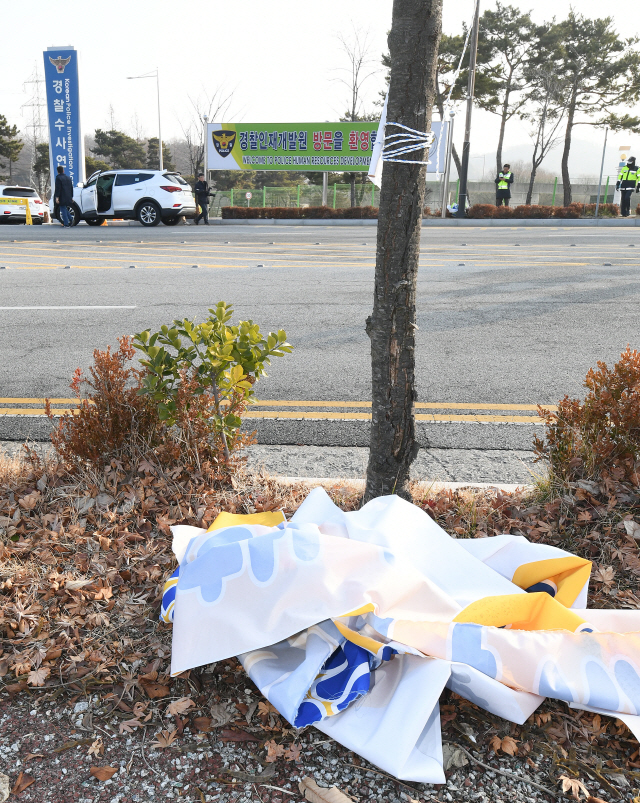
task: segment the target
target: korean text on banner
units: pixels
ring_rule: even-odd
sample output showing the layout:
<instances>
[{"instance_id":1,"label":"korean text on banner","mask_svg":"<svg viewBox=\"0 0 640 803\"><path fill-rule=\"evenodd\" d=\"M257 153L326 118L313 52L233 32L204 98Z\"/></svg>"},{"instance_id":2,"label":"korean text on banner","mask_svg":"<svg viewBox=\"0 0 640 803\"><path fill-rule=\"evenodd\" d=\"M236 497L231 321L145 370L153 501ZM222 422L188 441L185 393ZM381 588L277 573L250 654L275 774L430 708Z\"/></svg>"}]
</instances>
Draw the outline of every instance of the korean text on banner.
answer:
<instances>
[{"instance_id":1,"label":"korean text on banner","mask_svg":"<svg viewBox=\"0 0 640 803\"><path fill-rule=\"evenodd\" d=\"M208 148L208 170L237 170L327 172L368 172L378 127L377 121L366 122L343 122L272 124L230 124L214 123L207 126Z\"/></svg>"},{"instance_id":2,"label":"korean text on banner","mask_svg":"<svg viewBox=\"0 0 640 803\"><path fill-rule=\"evenodd\" d=\"M85 180L84 146L81 129L78 66L78 52L70 46L60 48L50 48L44 51L44 64L50 144L50 160L52 180L52 186L58 166L62 166L74 185Z\"/></svg>"}]
</instances>

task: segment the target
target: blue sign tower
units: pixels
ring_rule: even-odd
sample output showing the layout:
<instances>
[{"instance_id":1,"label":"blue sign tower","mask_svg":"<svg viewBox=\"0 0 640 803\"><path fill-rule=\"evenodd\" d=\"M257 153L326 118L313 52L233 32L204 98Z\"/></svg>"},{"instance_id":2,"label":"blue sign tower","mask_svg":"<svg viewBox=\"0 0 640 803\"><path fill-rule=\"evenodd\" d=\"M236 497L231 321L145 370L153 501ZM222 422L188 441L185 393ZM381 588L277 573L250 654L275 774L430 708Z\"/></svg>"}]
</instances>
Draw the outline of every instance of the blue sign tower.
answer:
<instances>
[{"instance_id":1,"label":"blue sign tower","mask_svg":"<svg viewBox=\"0 0 640 803\"><path fill-rule=\"evenodd\" d=\"M58 165L64 166L65 173L71 177L74 186L85 180L85 169L84 146L81 128L78 69L78 54L74 47L51 47L44 51L44 68L49 128L51 179L51 184L53 188Z\"/></svg>"}]
</instances>

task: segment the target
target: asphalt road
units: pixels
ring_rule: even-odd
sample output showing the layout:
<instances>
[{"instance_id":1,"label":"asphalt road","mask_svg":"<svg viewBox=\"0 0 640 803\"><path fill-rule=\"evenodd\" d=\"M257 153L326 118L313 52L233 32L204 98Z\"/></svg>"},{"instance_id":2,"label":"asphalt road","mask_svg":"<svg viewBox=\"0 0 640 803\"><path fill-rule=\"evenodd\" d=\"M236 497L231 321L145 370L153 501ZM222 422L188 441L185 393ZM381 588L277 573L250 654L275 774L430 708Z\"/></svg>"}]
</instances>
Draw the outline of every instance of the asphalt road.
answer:
<instances>
[{"instance_id":1,"label":"asphalt road","mask_svg":"<svg viewBox=\"0 0 640 803\"><path fill-rule=\"evenodd\" d=\"M375 227L165 227L34 228L2 226L0 232L0 317L0 408L5 412L41 408L38 398L69 398L68 384L76 366L88 368L93 349L116 343L116 336L158 327L178 317L202 318L219 299L233 303L238 317L254 319L265 330L284 328L295 349L292 355L275 361L260 388L263 442L366 445L368 407L370 396L369 344L363 324L371 309L375 255ZM586 371L599 360L614 362L626 345L640 346L640 237L636 231L588 228L492 229L431 227L423 229L418 298L417 378L420 408L433 445L475 448L528 448L537 403L553 404L566 393L579 396Z\"/></svg>"}]
</instances>

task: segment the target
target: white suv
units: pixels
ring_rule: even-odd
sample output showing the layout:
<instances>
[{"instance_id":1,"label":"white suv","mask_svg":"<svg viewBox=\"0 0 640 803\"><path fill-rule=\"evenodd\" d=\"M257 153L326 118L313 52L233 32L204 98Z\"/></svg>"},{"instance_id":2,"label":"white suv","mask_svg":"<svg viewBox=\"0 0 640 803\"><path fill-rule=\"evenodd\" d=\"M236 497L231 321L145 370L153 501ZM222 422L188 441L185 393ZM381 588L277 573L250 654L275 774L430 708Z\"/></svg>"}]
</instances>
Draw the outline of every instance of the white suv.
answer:
<instances>
[{"instance_id":1,"label":"white suv","mask_svg":"<svg viewBox=\"0 0 640 803\"><path fill-rule=\"evenodd\" d=\"M85 184L79 183L74 190L74 202L69 208L74 226L83 219L90 225L99 226L104 219L135 219L145 226L156 226L162 221L165 225L176 225L182 216L192 218L196 216L196 206L194 194L190 186L178 173L158 170L114 170L94 173Z\"/></svg>"},{"instance_id":2,"label":"white suv","mask_svg":"<svg viewBox=\"0 0 640 803\"><path fill-rule=\"evenodd\" d=\"M26 204L15 204L16 199L21 199L28 200L30 210L33 224L42 224L45 216L44 212L45 207L38 193L35 189L29 187L10 185L0 185L0 222L11 223L26 223ZM10 203L3 202L4 198L11 199Z\"/></svg>"}]
</instances>

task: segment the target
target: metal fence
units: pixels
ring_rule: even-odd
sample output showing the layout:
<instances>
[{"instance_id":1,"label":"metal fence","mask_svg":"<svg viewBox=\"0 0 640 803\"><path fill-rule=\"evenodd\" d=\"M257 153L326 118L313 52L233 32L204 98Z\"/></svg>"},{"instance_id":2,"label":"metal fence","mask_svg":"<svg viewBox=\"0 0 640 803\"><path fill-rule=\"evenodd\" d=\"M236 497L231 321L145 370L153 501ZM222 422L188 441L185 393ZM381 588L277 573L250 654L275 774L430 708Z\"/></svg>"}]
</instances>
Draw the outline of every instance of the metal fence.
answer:
<instances>
[{"instance_id":1,"label":"metal fence","mask_svg":"<svg viewBox=\"0 0 640 803\"><path fill-rule=\"evenodd\" d=\"M238 188L217 192L210 205L210 215L219 217L223 206L276 207L302 207L322 205L322 189L320 185L300 184L286 187ZM563 189L560 177L551 182L535 182L531 203L549 206L563 206ZM572 182L572 201L587 204L596 202L598 191L598 180L582 179ZM495 204L495 184L491 181L469 181L469 199L471 204L482 203ZM333 208L351 207L351 184L333 184L328 187L327 204ZM380 190L371 183L355 184L356 206L379 206ZM429 179L426 184L425 203L433 212L441 208L442 181ZM525 204L528 187L528 182L514 182L511 188L511 206ZM601 203L612 203L617 175L604 177L601 189ZM457 202L460 183L454 180L450 184L447 205ZM248 191L252 197L246 198Z\"/></svg>"},{"instance_id":2,"label":"metal fence","mask_svg":"<svg viewBox=\"0 0 640 803\"><path fill-rule=\"evenodd\" d=\"M302 184L285 187L268 187L245 189L239 188L223 191L217 190L210 207L210 215L215 216L221 215L221 208L225 206L278 207L313 207L322 205L322 185ZM327 202L328 206L334 208L346 208L351 206L351 184L333 184L328 187ZM357 206L379 206L380 190L371 183L355 184L355 198ZM247 200L246 193L251 193L252 197Z\"/></svg>"}]
</instances>

